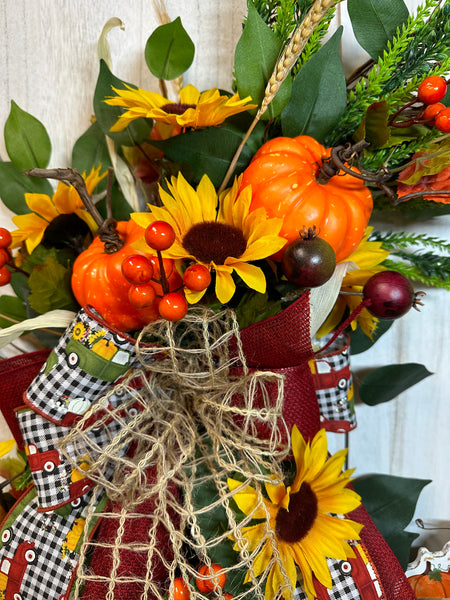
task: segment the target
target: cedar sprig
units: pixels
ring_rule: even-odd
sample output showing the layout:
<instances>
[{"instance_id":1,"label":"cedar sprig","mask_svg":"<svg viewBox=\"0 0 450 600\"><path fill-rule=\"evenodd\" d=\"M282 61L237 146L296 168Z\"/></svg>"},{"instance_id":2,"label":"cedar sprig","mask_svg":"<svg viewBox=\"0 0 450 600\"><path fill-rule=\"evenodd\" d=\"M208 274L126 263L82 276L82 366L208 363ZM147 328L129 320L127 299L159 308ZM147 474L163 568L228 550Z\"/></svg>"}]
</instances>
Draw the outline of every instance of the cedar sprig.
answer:
<instances>
[{"instance_id":1,"label":"cedar sprig","mask_svg":"<svg viewBox=\"0 0 450 600\"><path fill-rule=\"evenodd\" d=\"M417 28L405 51L396 71L384 87L384 94L386 95L403 86L404 82L410 80L419 81L428 75L435 74L445 76L449 69L448 53L450 48L450 29L448 25L450 14L450 3L447 1L442 8L437 5L429 19L423 21L421 25Z\"/></svg>"},{"instance_id":2,"label":"cedar sprig","mask_svg":"<svg viewBox=\"0 0 450 600\"><path fill-rule=\"evenodd\" d=\"M422 253L411 253L404 251L397 251L395 254L397 260L387 259L382 263L386 268L395 270L401 273L412 281L417 281L428 286L450 290L450 257L443 256L434 254L430 252Z\"/></svg>"},{"instance_id":3,"label":"cedar sprig","mask_svg":"<svg viewBox=\"0 0 450 600\"><path fill-rule=\"evenodd\" d=\"M415 15L410 16L407 21L400 27L392 40L388 42L386 50L369 72L356 83L354 89L349 90L347 100L347 107L339 125L336 129L333 136L326 142L332 145L352 135L356 130L370 105L382 98L384 88L391 77L395 74L412 39L424 20L428 19L432 10L438 0L427 0L425 4L419 7Z\"/></svg>"},{"instance_id":4,"label":"cedar sprig","mask_svg":"<svg viewBox=\"0 0 450 600\"><path fill-rule=\"evenodd\" d=\"M424 234L420 234L403 232L382 232L375 230L370 234L370 241L374 241L381 242L384 248L391 252L395 252L399 249L407 249L413 246L420 246L430 248L438 252L450 254L450 242L436 237Z\"/></svg>"}]
</instances>

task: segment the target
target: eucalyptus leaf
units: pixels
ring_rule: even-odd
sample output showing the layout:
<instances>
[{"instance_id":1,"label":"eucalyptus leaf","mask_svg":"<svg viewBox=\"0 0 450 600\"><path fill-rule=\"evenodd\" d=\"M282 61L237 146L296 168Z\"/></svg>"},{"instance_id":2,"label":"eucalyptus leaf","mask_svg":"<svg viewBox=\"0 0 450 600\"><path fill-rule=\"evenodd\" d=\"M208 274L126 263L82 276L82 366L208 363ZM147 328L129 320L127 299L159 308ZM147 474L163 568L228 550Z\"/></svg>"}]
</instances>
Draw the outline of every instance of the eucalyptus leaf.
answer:
<instances>
[{"instance_id":1,"label":"eucalyptus leaf","mask_svg":"<svg viewBox=\"0 0 450 600\"><path fill-rule=\"evenodd\" d=\"M0 298L0 328L6 328L17 322L20 322L26 318L26 310L23 301L16 296L1 295Z\"/></svg>"},{"instance_id":2,"label":"eucalyptus leaf","mask_svg":"<svg viewBox=\"0 0 450 600\"><path fill-rule=\"evenodd\" d=\"M407 478L381 474L373 474L354 480L353 486L362 499L363 504L380 532L392 549L403 568L406 568L409 558L411 544L416 535L404 531L413 518L418 499L423 488L431 482L430 480Z\"/></svg>"},{"instance_id":3,"label":"eucalyptus leaf","mask_svg":"<svg viewBox=\"0 0 450 600\"><path fill-rule=\"evenodd\" d=\"M164 80L172 80L182 75L191 65L193 61L195 53L195 47L191 39L182 24L180 17L178 17L173 21L162 25L155 29L147 41L145 49L145 59L148 67L153 75L159 79Z\"/></svg>"},{"instance_id":4,"label":"eucalyptus leaf","mask_svg":"<svg viewBox=\"0 0 450 600\"><path fill-rule=\"evenodd\" d=\"M16 214L22 214L31 212L25 201L25 193L37 193L49 195L51 197L53 194L53 188L48 180L42 178L27 176L16 166L11 162L0 162L0 197L4 205L9 209Z\"/></svg>"},{"instance_id":5,"label":"eucalyptus leaf","mask_svg":"<svg viewBox=\"0 0 450 600\"><path fill-rule=\"evenodd\" d=\"M234 70L237 90L241 98L251 96L253 102L260 105L264 96L266 86L271 76L282 48L282 42L272 30L263 20L251 1L248 1L248 14L243 31L236 47L234 61ZM287 77L276 94L263 116L263 119L272 119L280 114L290 97L292 82L291 78Z\"/></svg>"},{"instance_id":6,"label":"eucalyptus leaf","mask_svg":"<svg viewBox=\"0 0 450 600\"><path fill-rule=\"evenodd\" d=\"M416 363L405 363L403 364L395 364L382 367L375 369L365 376L359 388L359 397L363 403L373 406L386 402L393 399L403 392L432 374L423 365Z\"/></svg>"},{"instance_id":7,"label":"eucalyptus leaf","mask_svg":"<svg viewBox=\"0 0 450 600\"><path fill-rule=\"evenodd\" d=\"M231 161L242 139L241 134L225 126L218 128L211 128L189 132L158 142L151 142L157 147L161 149L166 157L173 161L179 162L189 166L191 170L194 183L198 183L206 172L216 188L220 185ZM241 172L249 164L253 154L246 145L241 153L236 166L236 172Z\"/></svg>"},{"instance_id":8,"label":"eucalyptus leaf","mask_svg":"<svg viewBox=\"0 0 450 600\"><path fill-rule=\"evenodd\" d=\"M105 136L97 120L77 139L73 147L71 165L81 173L86 172L88 175L93 167L97 167L101 165L103 171L107 170L111 165L111 161L106 142ZM107 179L106 177L97 185L96 192L100 192L106 188L107 184Z\"/></svg>"},{"instance_id":9,"label":"eucalyptus leaf","mask_svg":"<svg viewBox=\"0 0 450 600\"><path fill-rule=\"evenodd\" d=\"M346 331L349 333L351 342L350 346L352 355L356 355L366 351L372 347L390 328L393 325L394 321L390 320L383 320L378 323L375 331L372 335L372 339L364 333L360 326L354 330Z\"/></svg>"},{"instance_id":10,"label":"eucalyptus leaf","mask_svg":"<svg viewBox=\"0 0 450 600\"><path fill-rule=\"evenodd\" d=\"M104 134L112 138L118 145L131 146L141 143L149 137L151 131L152 123L151 119L139 118L131 122L129 126L124 130L120 132L111 132L110 129L116 122L125 109L119 106L111 106L105 103L105 98L114 95L113 87L117 89L124 89L127 85L136 90L136 86L126 83L114 76L104 60L100 60L100 65L99 74L94 95L94 112L100 127Z\"/></svg>"},{"instance_id":11,"label":"eucalyptus leaf","mask_svg":"<svg viewBox=\"0 0 450 600\"><path fill-rule=\"evenodd\" d=\"M298 73L294 81L291 97L281 115L281 123L283 135L291 137L299 135L310 135L320 142L323 142L326 136L337 125L345 110L347 98L345 77L340 57L340 44L343 28L339 27L333 36L311 58Z\"/></svg>"},{"instance_id":12,"label":"eucalyptus leaf","mask_svg":"<svg viewBox=\"0 0 450 600\"><path fill-rule=\"evenodd\" d=\"M371 57L375 61L381 56L386 49L388 43L394 36L398 28L407 21L409 14L408 8L403 0L348 0L347 6L354 34L358 42L361 46Z\"/></svg>"},{"instance_id":13,"label":"eucalyptus leaf","mask_svg":"<svg viewBox=\"0 0 450 600\"><path fill-rule=\"evenodd\" d=\"M43 124L36 118L27 112L23 110L12 100L10 113L5 123L4 132L5 144L9 157L14 165L21 170L25 170L38 167L45 168L48 164L51 154L51 143L47 132Z\"/></svg>"}]
</instances>

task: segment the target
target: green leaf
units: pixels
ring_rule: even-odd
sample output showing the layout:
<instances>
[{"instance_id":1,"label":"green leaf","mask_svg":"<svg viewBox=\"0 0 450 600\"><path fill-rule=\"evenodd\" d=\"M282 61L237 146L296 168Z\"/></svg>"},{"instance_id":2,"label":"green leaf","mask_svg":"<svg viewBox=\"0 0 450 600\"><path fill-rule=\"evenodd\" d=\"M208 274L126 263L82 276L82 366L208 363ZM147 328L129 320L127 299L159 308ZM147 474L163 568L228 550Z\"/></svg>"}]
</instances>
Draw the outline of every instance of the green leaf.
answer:
<instances>
[{"instance_id":1,"label":"green leaf","mask_svg":"<svg viewBox=\"0 0 450 600\"><path fill-rule=\"evenodd\" d=\"M380 101L370 105L366 112L366 114L358 129L355 133L353 137L356 142L364 139L371 144L371 149L379 148L385 145L390 139L390 129L388 125L389 109L386 101Z\"/></svg>"},{"instance_id":2,"label":"green leaf","mask_svg":"<svg viewBox=\"0 0 450 600\"><path fill-rule=\"evenodd\" d=\"M4 328L8 327L16 322L22 322L27 316L25 307L22 301L18 297L3 295L0 298L0 327Z\"/></svg>"},{"instance_id":3,"label":"green leaf","mask_svg":"<svg viewBox=\"0 0 450 600\"><path fill-rule=\"evenodd\" d=\"M5 145L9 156L13 164L20 170L25 170L37 167L44 168L48 165L51 153L51 143L47 131L41 122L30 114L23 110L13 101L11 101L11 111L5 123L4 131Z\"/></svg>"},{"instance_id":4,"label":"green leaf","mask_svg":"<svg viewBox=\"0 0 450 600\"><path fill-rule=\"evenodd\" d=\"M33 269L28 280L30 290L29 303L32 309L41 314L54 309L78 310L72 294L70 283L71 270L66 268L57 262L52 256L48 256L46 262L43 266L39 266Z\"/></svg>"},{"instance_id":5,"label":"green leaf","mask_svg":"<svg viewBox=\"0 0 450 600\"><path fill-rule=\"evenodd\" d=\"M377 368L364 377L359 389L359 396L362 402L372 406L389 401L398 396L398 395L432 374L423 365L416 363L406 363L402 364L395 364Z\"/></svg>"},{"instance_id":6,"label":"green leaf","mask_svg":"<svg viewBox=\"0 0 450 600\"><path fill-rule=\"evenodd\" d=\"M390 328L393 325L394 321L390 320L380 320L375 331L372 335L372 340L367 336L359 326L354 330L348 329L347 332L350 336L351 344L351 355L356 355L366 351L372 347Z\"/></svg>"},{"instance_id":7,"label":"green leaf","mask_svg":"<svg viewBox=\"0 0 450 600\"><path fill-rule=\"evenodd\" d=\"M20 169L11 162L0 162L0 196L4 205L16 214L22 214L30 212L24 197L25 193L39 193L53 196L53 188L48 180L41 178L28 176L22 173Z\"/></svg>"},{"instance_id":8,"label":"green leaf","mask_svg":"<svg viewBox=\"0 0 450 600\"><path fill-rule=\"evenodd\" d=\"M363 477L355 480L352 485L361 496L363 504L382 535L390 546L403 568L406 568L409 558L410 547L413 540L418 535L403 531L413 518L418 499L423 488L432 481L429 480L406 478L389 475L376 474Z\"/></svg>"},{"instance_id":9,"label":"green leaf","mask_svg":"<svg viewBox=\"0 0 450 600\"><path fill-rule=\"evenodd\" d=\"M317 52L311 58L299 72L294 81L291 97L281 116L281 122L283 135L293 137L299 135L309 135L322 142L327 134L336 126L345 110L347 98L345 77L339 53L341 37L343 30L341 26L325 45Z\"/></svg>"},{"instance_id":10,"label":"green leaf","mask_svg":"<svg viewBox=\"0 0 450 600\"><path fill-rule=\"evenodd\" d=\"M88 174L92 167L102 166L102 171L106 170L112 165L106 143L105 136L97 120L87 129L85 133L80 136L75 143L72 152L72 166L81 173L85 172ZM97 185L96 193L106 189L107 179L105 178Z\"/></svg>"},{"instance_id":11,"label":"green leaf","mask_svg":"<svg viewBox=\"0 0 450 600\"><path fill-rule=\"evenodd\" d=\"M191 65L193 61L195 52L195 46L182 24L180 17L178 17L173 21L162 25L155 29L147 41L145 49L145 59L148 67L154 76L162 80L172 80L182 75Z\"/></svg>"},{"instance_id":12,"label":"green leaf","mask_svg":"<svg viewBox=\"0 0 450 600\"><path fill-rule=\"evenodd\" d=\"M352 25L354 34L358 42L365 51L376 61L383 53L387 47L387 43L393 38L396 32L397 28L407 21L409 15L409 11L403 0L348 0L348 11Z\"/></svg>"},{"instance_id":13,"label":"green leaf","mask_svg":"<svg viewBox=\"0 0 450 600\"><path fill-rule=\"evenodd\" d=\"M209 177L216 188L220 185L227 170L231 160L242 139L242 134L225 126L218 128L211 128L185 133L160 142L151 142L157 147L161 149L166 157L171 160L186 164L190 167L194 183L198 183L205 172ZM253 154L245 145L236 166L236 171L241 172L249 163Z\"/></svg>"},{"instance_id":14,"label":"green leaf","mask_svg":"<svg viewBox=\"0 0 450 600\"><path fill-rule=\"evenodd\" d=\"M116 122L120 114L125 113L125 109L119 106L110 106L104 102L105 98L115 94L112 88L123 89L128 85L136 90L136 86L124 82L113 75L104 60L100 60L100 69L94 95L94 112L100 127L104 134L113 139L118 145L131 146L138 144L145 140L149 137L152 125L151 119L141 118L135 120L124 130L120 132L111 132L110 129Z\"/></svg>"},{"instance_id":15,"label":"green leaf","mask_svg":"<svg viewBox=\"0 0 450 600\"><path fill-rule=\"evenodd\" d=\"M264 22L251 1L248 1L248 16L241 36L236 47L234 61L234 67L237 90L241 98L251 96L253 102L260 105L264 96L266 85L271 76L282 47L282 42L274 32ZM262 118L272 119L279 115L289 100L292 84L291 78L287 76Z\"/></svg>"}]
</instances>

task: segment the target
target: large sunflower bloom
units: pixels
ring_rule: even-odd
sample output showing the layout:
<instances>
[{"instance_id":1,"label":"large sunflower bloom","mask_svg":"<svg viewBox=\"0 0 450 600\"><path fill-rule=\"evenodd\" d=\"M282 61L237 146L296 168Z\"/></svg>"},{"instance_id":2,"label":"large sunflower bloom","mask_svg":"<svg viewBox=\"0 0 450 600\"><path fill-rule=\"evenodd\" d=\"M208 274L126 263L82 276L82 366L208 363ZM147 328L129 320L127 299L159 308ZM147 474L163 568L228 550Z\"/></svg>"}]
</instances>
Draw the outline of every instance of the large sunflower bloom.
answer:
<instances>
[{"instance_id":1,"label":"large sunflower bloom","mask_svg":"<svg viewBox=\"0 0 450 600\"><path fill-rule=\"evenodd\" d=\"M268 219L264 208L249 212L251 200L251 190L249 186L238 194L240 180L236 180L231 188L221 193L218 197L214 187L207 175L203 176L196 190L180 175L168 183L169 193L160 188L162 207L150 206L150 213L132 213L132 218L144 229L155 221L165 221L173 227L176 237L174 244L167 250L163 252L163 257L175 259L179 267L184 260L204 265L216 275L215 292L220 303L227 303L235 293L235 284L232 276L233 270L251 288L261 293L265 293L266 285L265 276L261 268L250 263L270 256L283 247L286 240L278 235L283 220L275 218ZM197 303L206 291L194 292L186 289L186 297L189 303ZM141 246L148 251L148 247Z\"/></svg>"},{"instance_id":2,"label":"large sunflower bloom","mask_svg":"<svg viewBox=\"0 0 450 600\"><path fill-rule=\"evenodd\" d=\"M344 262L352 262L357 268L348 272L342 280L341 291L349 293L339 295L331 312L317 333L317 338L325 335L337 327L342 320L347 309L350 313L358 307L362 300L361 295L364 286L368 279L376 273L385 269L381 263L389 256L389 252L382 248L382 243L368 240L374 227L367 227L363 238L358 246L351 255L346 258ZM351 324L352 329L355 330L358 324L366 335L371 338L377 327L379 320L364 308Z\"/></svg>"},{"instance_id":3,"label":"large sunflower bloom","mask_svg":"<svg viewBox=\"0 0 450 600\"><path fill-rule=\"evenodd\" d=\"M331 515L348 513L360 505L360 495L347 487L353 470L342 471L346 455L345 449L338 452L327 460L327 444L325 431L321 429L310 443L306 443L295 425L292 430L291 443L296 465L296 475L291 486L287 487L282 483L265 485L267 498L250 486L242 488L243 484L235 479L228 479L229 489L234 493L233 498L241 511L253 519L264 519L260 523L240 528L240 533L247 543L247 552L257 552L253 562L253 573L256 578L263 573L267 576L265 587L265 600L271 600L281 593L286 600L293 600L297 579L297 566L302 573L305 592L311 600L315 597L313 574L325 587L332 588L332 582L326 558L345 559L356 556L348 541L360 539L359 533L363 525L349 519ZM240 549L239 537L234 535L235 551ZM248 572L246 582L251 580Z\"/></svg>"},{"instance_id":4,"label":"large sunflower bloom","mask_svg":"<svg viewBox=\"0 0 450 600\"><path fill-rule=\"evenodd\" d=\"M30 255L43 239L46 229L53 220L62 214L70 214L74 213L86 223L92 232L96 231L97 227L93 218L85 208L77 192L73 186L60 182L52 198L45 194L35 193L25 193L25 201L32 212L12 217L12 221L19 228L11 232L12 240L11 248L17 248L24 242ZM87 191L91 194L99 182L107 175L106 171L100 175L101 166L92 169L88 176L83 173Z\"/></svg>"},{"instance_id":5,"label":"large sunflower bloom","mask_svg":"<svg viewBox=\"0 0 450 600\"><path fill-rule=\"evenodd\" d=\"M109 105L120 106L127 109L113 126L110 131L117 132L122 131L134 120L141 117L149 118L159 123L163 123L184 128L202 128L219 125L230 116L255 108L256 104L249 104L251 97L240 99L238 93L231 96L221 95L217 88L201 92L190 84L181 89L178 103L173 102L156 92L150 92L139 88L135 89L128 86L124 89L112 88L117 95L109 97L104 101Z\"/></svg>"}]
</instances>

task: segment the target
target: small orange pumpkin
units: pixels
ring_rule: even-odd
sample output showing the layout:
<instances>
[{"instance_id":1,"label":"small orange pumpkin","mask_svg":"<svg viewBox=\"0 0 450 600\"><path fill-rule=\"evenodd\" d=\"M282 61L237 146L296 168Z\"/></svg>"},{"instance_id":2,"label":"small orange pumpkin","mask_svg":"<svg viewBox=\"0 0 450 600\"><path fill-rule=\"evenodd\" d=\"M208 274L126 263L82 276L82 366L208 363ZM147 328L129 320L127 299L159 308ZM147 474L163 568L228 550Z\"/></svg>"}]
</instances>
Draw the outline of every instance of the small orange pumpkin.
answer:
<instances>
[{"instance_id":1,"label":"small orange pumpkin","mask_svg":"<svg viewBox=\"0 0 450 600\"><path fill-rule=\"evenodd\" d=\"M432 569L429 567L425 573L414 575L408 578L408 580L417 597L436 598L446 598L450 597L450 572L444 572L436 568Z\"/></svg>"},{"instance_id":2,"label":"small orange pumpkin","mask_svg":"<svg viewBox=\"0 0 450 600\"><path fill-rule=\"evenodd\" d=\"M248 185L252 185L252 201L250 210L263 206L270 217L284 218L284 222L280 234L289 242L297 238L301 229L316 226L320 237L328 241L335 251L337 260L341 261L348 257L362 239L373 205L371 193L361 180L349 174L341 173L328 179L325 183L318 183L317 177L324 160L330 156L331 148L327 149L310 136L299 136L294 138L282 137L275 138L265 143L256 153L243 175L241 190ZM279 261L283 254L282 250L272 257Z\"/></svg>"},{"instance_id":3,"label":"small orange pumpkin","mask_svg":"<svg viewBox=\"0 0 450 600\"><path fill-rule=\"evenodd\" d=\"M144 230L131 220L118 222L116 226L117 232L124 243L120 249L112 253L105 253L105 243L97 236L88 248L78 256L73 265L72 284L72 289L76 299L81 306L92 306L110 326L123 332L127 332L139 329L160 317L158 311L158 298L152 306L144 308L137 308L129 302L128 293L131 284L124 278L121 269L122 262L128 255L143 254L132 246L143 237ZM168 280L170 291L182 285L181 277L174 269ZM155 284L157 295L161 293L160 285Z\"/></svg>"}]
</instances>

